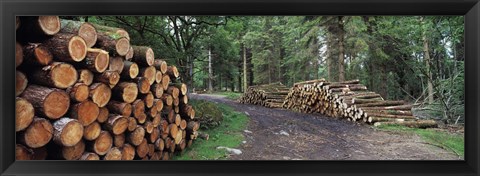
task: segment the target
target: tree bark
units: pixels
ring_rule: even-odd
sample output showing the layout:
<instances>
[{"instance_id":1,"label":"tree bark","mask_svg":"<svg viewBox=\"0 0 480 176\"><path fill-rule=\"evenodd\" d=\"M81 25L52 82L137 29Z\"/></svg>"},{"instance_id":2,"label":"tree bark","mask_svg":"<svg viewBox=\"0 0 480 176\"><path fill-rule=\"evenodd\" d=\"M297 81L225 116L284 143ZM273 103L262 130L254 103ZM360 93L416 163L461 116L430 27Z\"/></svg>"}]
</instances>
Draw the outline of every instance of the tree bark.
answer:
<instances>
[{"instance_id":1,"label":"tree bark","mask_svg":"<svg viewBox=\"0 0 480 176\"><path fill-rule=\"evenodd\" d=\"M53 139L56 144L69 147L69 146L73 146L79 142L82 138L83 137L84 129L81 123L78 122L78 120L69 118L68 117L64 117L54 122L53 126L54 130L54 134Z\"/></svg>"},{"instance_id":2,"label":"tree bark","mask_svg":"<svg viewBox=\"0 0 480 176\"><path fill-rule=\"evenodd\" d=\"M76 21L62 19L60 20L61 24L61 28L60 32L65 33L71 33L77 35L81 37L85 40L87 47L92 48L95 44L97 40L97 32L95 28L92 24L84 22Z\"/></svg>"},{"instance_id":3,"label":"tree bark","mask_svg":"<svg viewBox=\"0 0 480 176\"><path fill-rule=\"evenodd\" d=\"M112 89L113 97L117 100L122 101L128 103L132 103L136 98L138 93L138 89L136 84L135 83L127 82L120 82Z\"/></svg>"},{"instance_id":4,"label":"tree bark","mask_svg":"<svg viewBox=\"0 0 480 176\"><path fill-rule=\"evenodd\" d=\"M109 66L110 58L108 52L105 51L101 49L96 49L88 48L87 51L85 58L81 61L79 61L77 65L81 67L82 68L86 68L95 73L101 73L105 72L108 68Z\"/></svg>"},{"instance_id":5,"label":"tree bark","mask_svg":"<svg viewBox=\"0 0 480 176\"><path fill-rule=\"evenodd\" d=\"M65 33L58 33L51 38L45 41L43 45L48 48L52 48L50 51L54 57L60 61L67 62L71 62L73 63L82 61L86 57L87 51L87 46L83 38L73 34Z\"/></svg>"},{"instance_id":6,"label":"tree bark","mask_svg":"<svg viewBox=\"0 0 480 176\"><path fill-rule=\"evenodd\" d=\"M152 66L154 63L154 54L153 50L149 47L143 46L132 46L134 51L133 57L132 60L133 61L142 66L147 67Z\"/></svg>"},{"instance_id":7,"label":"tree bark","mask_svg":"<svg viewBox=\"0 0 480 176\"><path fill-rule=\"evenodd\" d=\"M42 66L46 66L51 64L53 60L53 56L48 48L43 45L44 44L36 43L29 43L23 46L23 49L22 48L18 48L19 44L17 42L16 59L17 63L16 61L17 66L21 64L23 59L24 63L28 65ZM23 53L17 53L22 51L23 50Z\"/></svg>"},{"instance_id":8,"label":"tree bark","mask_svg":"<svg viewBox=\"0 0 480 176\"><path fill-rule=\"evenodd\" d=\"M165 74L167 71L168 66L166 62L166 61L159 59L155 59L154 61L154 65L157 70L158 70L163 74Z\"/></svg>"},{"instance_id":9,"label":"tree bark","mask_svg":"<svg viewBox=\"0 0 480 176\"><path fill-rule=\"evenodd\" d=\"M61 117L66 114L69 108L70 104L70 100L67 93L65 91L53 88L49 88L35 85L32 84L27 87L24 92L21 96L23 98L32 104L35 110L35 114L50 118L51 119L57 119Z\"/></svg>"}]
</instances>

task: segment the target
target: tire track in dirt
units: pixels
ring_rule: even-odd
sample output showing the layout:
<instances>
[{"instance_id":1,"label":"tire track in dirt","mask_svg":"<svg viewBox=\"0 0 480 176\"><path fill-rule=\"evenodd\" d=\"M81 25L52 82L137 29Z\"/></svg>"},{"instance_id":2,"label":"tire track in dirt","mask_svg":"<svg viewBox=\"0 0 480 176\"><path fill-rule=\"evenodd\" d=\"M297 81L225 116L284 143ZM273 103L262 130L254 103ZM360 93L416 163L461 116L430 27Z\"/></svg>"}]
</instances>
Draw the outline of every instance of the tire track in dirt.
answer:
<instances>
[{"instance_id":1,"label":"tire track in dirt","mask_svg":"<svg viewBox=\"0 0 480 176\"><path fill-rule=\"evenodd\" d=\"M246 143L241 145L240 149L244 153L240 155L233 155L228 159L237 160L315 160L460 160L458 156L451 152L425 142L418 136L411 134L401 134L393 132L379 131L370 126L324 116L320 114L305 114L283 109L273 109L255 105L242 104L219 95L197 94L191 94L189 97L193 99L201 99L224 104L234 107L235 110L247 114L250 119L247 129L253 133L243 133L245 137Z\"/></svg>"}]
</instances>

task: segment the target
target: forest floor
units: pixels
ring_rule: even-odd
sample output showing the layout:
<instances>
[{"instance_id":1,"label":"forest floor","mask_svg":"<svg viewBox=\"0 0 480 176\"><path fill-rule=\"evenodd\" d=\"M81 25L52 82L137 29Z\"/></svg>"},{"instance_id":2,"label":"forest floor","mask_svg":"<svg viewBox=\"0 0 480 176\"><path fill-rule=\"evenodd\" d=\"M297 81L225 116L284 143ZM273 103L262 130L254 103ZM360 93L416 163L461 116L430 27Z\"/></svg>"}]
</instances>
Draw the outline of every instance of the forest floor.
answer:
<instances>
[{"instance_id":1,"label":"forest floor","mask_svg":"<svg viewBox=\"0 0 480 176\"><path fill-rule=\"evenodd\" d=\"M378 129L369 125L354 123L345 120L337 119L317 114L309 114L299 113L283 109L275 109L267 108L262 106L242 104L227 98L223 95L199 94L192 94L189 98L196 99L201 99L218 103L222 103L233 107L236 111L245 113L250 119L249 123L243 134L245 137L245 141L239 148L243 153L239 155L232 155L227 159L236 160L455 160L464 159L451 151L443 149L439 146L427 142L417 135L413 133L405 133Z\"/></svg>"}]
</instances>

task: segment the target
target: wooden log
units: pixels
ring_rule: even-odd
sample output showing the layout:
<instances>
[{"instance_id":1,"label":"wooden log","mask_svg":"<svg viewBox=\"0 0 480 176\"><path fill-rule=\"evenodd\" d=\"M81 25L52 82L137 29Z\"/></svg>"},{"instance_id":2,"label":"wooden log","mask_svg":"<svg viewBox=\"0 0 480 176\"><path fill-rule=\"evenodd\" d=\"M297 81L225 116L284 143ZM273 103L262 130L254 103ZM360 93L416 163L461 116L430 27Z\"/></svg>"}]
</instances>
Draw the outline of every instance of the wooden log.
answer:
<instances>
[{"instance_id":1,"label":"wooden log","mask_svg":"<svg viewBox=\"0 0 480 176\"><path fill-rule=\"evenodd\" d=\"M370 103L360 104L356 104L355 107L359 108L364 107L368 107L385 106L393 106L402 105L406 102L402 101L383 101L381 102Z\"/></svg>"},{"instance_id":2,"label":"wooden log","mask_svg":"<svg viewBox=\"0 0 480 176\"><path fill-rule=\"evenodd\" d=\"M109 109L106 107L100 107L99 110L99 114L97 118L97 120L99 123L103 123L107 121L109 114Z\"/></svg>"},{"instance_id":3,"label":"wooden log","mask_svg":"<svg viewBox=\"0 0 480 176\"><path fill-rule=\"evenodd\" d=\"M132 60L133 61L142 66L148 67L153 65L154 63L154 54L153 50L149 47L143 46L132 46L134 52Z\"/></svg>"},{"instance_id":4,"label":"wooden log","mask_svg":"<svg viewBox=\"0 0 480 176\"><path fill-rule=\"evenodd\" d=\"M180 124L179 126L181 130L185 130L187 126L187 121L183 119L181 119Z\"/></svg>"},{"instance_id":5,"label":"wooden log","mask_svg":"<svg viewBox=\"0 0 480 176\"><path fill-rule=\"evenodd\" d=\"M170 83L170 77L168 75L164 74L162 78L162 81L161 82L163 86L163 88L165 91L168 87Z\"/></svg>"},{"instance_id":6,"label":"wooden log","mask_svg":"<svg viewBox=\"0 0 480 176\"><path fill-rule=\"evenodd\" d=\"M171 95L167 94L163 94L161 98L159 99L162 99L164 105L168 106L172 106L173 102L173 99Z\"/></svg>"},{"instance_id":7,"label":"wooden log","mask_svg":"<svg viewBox=\"0 0 480 176\"><path fill-rule=\"evenodd\" d=\"M121 73L121 77L125 79L133 79L137 77L140 71L138 65L134 62L127 61L123 61L124 65L123 69Z\"/></svg>"},{"instance_id":8,"label":"wooden log","mask_svg":"<svg viewBox=\"0 0 480 176\"><path fill-rule=\"evenodd\" d=\"M180 91L177 87L173 86L169 86L165 92L171 95L173 99L177 99L179 96Z\"/></svg>"},{"instance_id":9,"label":"wooden log","mask_svg":"<svg viewBox=\"0 0 480 176\"><path fill-rule=\"evenodd\" d=\"M86 84L82 83L77 83L72 86L67 88L65 92L69 95L72 102L82 102L88 99L89 93L89 88Z\"/></svg>"},{"instance_id":10,"label":"wooden log","mask_svg":"<svg viewBox=\"0 0 480 176\"><path fill-rule=\"evenodd\" d=\"M108 119L104 126L106 128L103 128L107 130L110 132L114 135L118 135L123 133L126 131L129 122L127 118L123 116L114 114L110 114Z\"/></svg>"},{"instance_id":11,"label":"wooden log","mask_svg":"<svg viewBox=\"0 0 480 176\"><path fill-rule=\"evenodd\" d=\"M96 139L100 135L101 129L102 131L100 124L98 122L94 122L84 128L83 138L88 141L92 141Z\"/></svg>"},{"instance_id":12,"label":"wooden log","mask_svg":"<svg viewBox=\"0 0 480 176\"><path fill-rule=\"evenodd\" d=\"M180 105L184 105L188 104L188 96L186 95L182 96L180 96L179 100L180 98Z\"/></svg>"},{"instance_id":13,"label":"wooden log","mask_svg":"<svg viewBox=\"0 0 480 176\"><path fill-rule=\"evenodd\" d=\"M152 128L152 129L151 133L148 133L147 136L147 142L151 143L155 143L158 138L159 140L160 130L157 128ZM153 127L153 122L152 125Z\"/></svg>"},{"instance_id":14,"label":"wooden log","mask_svg":"<svg viewBox=\"0 0 480 176\"><path fill-rule=\"evenodd\" d=\"M135 83L127 82L120 82L114 87L113 88L113 97L117 99L118 100L128 103L132 103L137 98L138 90L137 86Z\"/></svg>"},{"instance_id":15,"label":"wooden log","mask_svg":"<svg viewBox=\"0 0 480 176\"><path fill-rule=\"evenodd\" d=\"M200 126L199 126L200 124L198 122L194 121L189 121L187 124L187 131L198 131L198 130Z\"/></svg>"},{"instance_id":16,"label":"wooden log","mask_svg":"<svg viewBox=\"0 0 480 176\"><path fill-rule=\"evenodd\" d=\"M67 62L78 62L82 61L86 57L87 51L87 46L83 38L73 34L65 33L59 33L50 38L43 43L47 48L52 48L50 51L55 58L60 61Z\"/></svg>"},{"instance_id":17,"label":"wooden log","mask_svg":"<svg viewBox=\"0 0 480 176\"><path fill-rule=\"evenodd\" d=\"M162 118L160 113L157 113L156 115L152 117L152 122L154 127L157 128L160 124Z\"/></svg>"},{"instance_id":18,"label":"wooden log","mask_svg":"<svg viewBox=\"0 0 480 176\"><path fill-rule=\"evenodd\" d=\"M94 83L88 88L90 89L89 96L94 103L97 104L98 107L104 107L109 101L111 97L112 92L109 86L105 84L101 83Z\"/></svg>"},{"instance_id":19,"label":"wooden log","mask_svg":"<svg viewBox=\"0 0 480 176\"><path fill-rule=\"evenodd\" d=\"M61 27L60 20L58 16L24 16L20 18L22 23L19 27L17 33L17 40L25 42L41 42L50 37L56 34L60 31Z\"/></svg>"},{"instance_id":20,"label":"wooden log","mask_svg":"<svg viewBox=\"0 0 480 176\"><path fill-rule=\"evenodd\" d=\"M377 113L382 114L399 115L413 116L413 113L409 110L363 110L362 108L362 111L368 114L374 113L373 114Z\"/></svg>"},{"instance_id":21,"label":"wooden log","mask_svg":"<svg viewBox=\"0 0 480 176\"><path fill-rule=\"evenodd\" d=\"M44 67L36 68L32 70L31 74L29 74L29 81L36 84L50 87L54 87L62 89L65 89L73 85L77 81L78 77L77 70L71 65L66 63L60 62L56 62Z\"/></svg>"},{"instance_id":22,"label":"wooden log","mask_svg":"<svg viewBox=\"0 0 480 176\"><path fill-rule=\"evenodd\" d=\"M361 109L365 111L366 110L411 110L413 106L414 105L401 105L397 106L393 106L377 107L361 107Z\"/></svg>"},{"instance_id":23,"label":"wooden log","mask_svg":"<svg viewBox=\"0 0 480 176\"><path fill-rule=\"evenodd\" d=\"M43 87L44 86L29 85L21 96L23 98L32 104L35 110L35 114L53 119L57 119L61 117L67 113L70 104L70 100L66 92L59 89Z\"/></svg>"},{"instance_id":24,"label":"wooden log","mask_svg":"<svg viewBox=\"0 0 480 176\"><path fill-rule=\"evenodd\" d=\"M113 138L113 144L115 147L119 147L120 148L124 146L126 140L125 133L122 133L118 135L114 135Z\"/></svg>"},{"instance_id":25,"label":"wooden log","mask_svg":"<svg viewBox=\"0 0 480 176\"><path fill-rule=\"evenodd\" d=\"M146 94L150 92L150 87L151 87L148 79L144 77L136 77L134 80L135 83L137 83L137 86L139 90L140 94Z\"/></svg>"},{"instance_id":26,"label":"wooden log","mask_svg":"<svg viewBox=\"0 0 480 176\"><path fill-rule=\"evenodd\" d=\"M130 41L125 37L120 36L114 33L110 33L102 30L98 30L96 26L97 32L97 42L95 46L96 47L101 48L109 52L110 54L118 56L124 56L127 54L130 47Z\"/></svg>"},{"instance_id":27,"label":"wooden log","mask_svg":"<svg viewBox=\"0 0 480 176\"><path fill-rule=\"evenodd\" d=\"M109 66L110 58L108 52L105 51L101 49L99 49L87 48L87 53L84 59L75 64L77 66L82 68L86 68L95 73L102 73L106 71L107 70Z\"/></svg>"},{"instance_id":28,"label":"wooden log","mask_svg":"<svg viewBox=\"0 0 480 176\"><path fill-rule=\"evenodd\" d=\"M189 119L194 119L195 115L195 112L192 106L190 105L185 105L187 106L183 106L180 112L180 114L181 116L186 118Z\"/></svg>"},{"instance_id":29,"label":"wooden log","mask_svg":"<svg viewBox=\"0 0 480 176\"><path fill-rule=\"evenodd\" d=\"M154 103L153 108L154 106L159 113L163 108L163 101L160 99L154 99Z\"/></svg>"},{"instance_id":30,"label":"wooden log","mask_svg":"<svg viewBox=\"0 0 480 176\"><path fill-rule=\"evenodd\" d=\"M170 156L168 152L163 152L163 154L161 160L169 160L170 158Z\"/></svg>"},{"instance_id":31,"label":"wooden log","mask_svg":"<svg viewBox=\"0 0 480 176\"><path fill-rule=\"evenodd\" d=\"M103 160L122 160L122 150L119 150L121 149L117 147L113 147L111 148L110 148L108 152L107 152L103 158Z\"/></svg>"},{"instance_id":32,"label":"wooden log","mask_svg":"<svg viewBox=\"0 0 480 176\"><path fill-rule=\"evenodd\" d=\"M38 148L44 146L52 139L53 129L52 125L47 119L36 117L35 116L32 122L24 131L20 133L20 135L17 139L19 142L31 148Z\"/></svg>"},{"instance_id":33,"label":"wooden log","mask_svg":"<svg viewBox=\"0 0 480 176\"><path fill-rule=\"evenodd\" d=\"M104 155L109 151L113 144L113 139L109 132L105 131L101 131L100 135L94 141L90 142L88 142L88 146L89 150L94 152L99 155Z\"/></svg>"},{"instance_id":34,"label":"wooden log","mask_svg":"<svg viewBox=\"0 0 480 176\"><path fill-rule=\"evenodd\" d=\"M154 142L155 149L161 151L163 151L165 147L165 143L163 139L160 138L158 139Z\"/></svg>"},{"instance_id":35,"label":"wooden log","mask_svg":"<svg viewBox=\"0 0 480 176\"><path fill-rule=\"evenodd\" d=\"M79 160L100 160L100 157L95 153L89 152L85 152L80 158Z\"/></svg>"},{"instance_id":36,"label":"wooden log","mask_svg":"<svg viewBox=\"0 0 480 176\"><path fill-rule=\"evenodd\" d=\"M90 86L93 82L94 75L93 72L92 72L87 69L81 69L77 71L79 72L78 73L79 77L77 82L79 83L83 83L87 85L88 86Z\"/></svg>"},{"instance_id":37,"label":"wooden log","mask_svg":"<svg viewBox=\"0 0 480 176\"><path fill-rule=\"evenodd\" d=\"M24 54L22 45L20 43L16 42L15 49L15 59L16 67L17 67L23 63L24 58Z\"/></svg>"},{"instance_id":38,"label":"wooden log","mask_svg":"<svg viewBox=\"0 0 480 176\"><path fill-rule=\"evenodd\" d=\"M133 160L136 154L135 149L135 147L131 145L126 143L122 148L122 160Z\"/></svg>"},{"instance_id":39,"label":"wooden log","mask_svg":"<svg viewBox=\"0 0 480 176\"><path fill-rule=\"evenodd\" d=\"M175 117L174 123L177 127L180 126L181 120L182 120L179 114L176 114Z\"/></svg>"},{"instance_id":40,"label":"wooden log","mask_svg":"<svg viewBox=\"0 0 480 176\"><path fill-rule=\"evenodd\" d=\"M160 83L154 83L151 87L150 85L150 90L153 94L155 97L156 98L161 98L164 92L163 85Z\"/></svg>"},{"instance_id":41,"label":"wooden log","mask_svg":"<svg viewBox=\"0 0 480 176\"><path fill-rule=\"evenodd\" d=\"M165 114L166 115L166 119L168 122L169 123L173 123L175 122L175 118L176 116L174 111L170 105L170 107L168 106L163 110L162 114Z\"/></svg>"},{"instance_id":42,"label":"wooden log","mask_svg":"<svg viewBox=\"0 0 480 176\"><path fill-rule=\"evenodd\" d=\"M148 109L148 114L146 114L150 117L154 118L158 113L157 109L155 108L157 107L153 107L152 105L152 107Z\"/></svg>"},{"instance_id":43,"label":"wooden log","mask_svg":"<svg viewBox=\"0 0 480 176\"><path fill-rule=\"evenodd\" d=\"M182 95L182 96L187 94L188 88L187 90L187 85L183 83L171 83L170 86L173 86L177 88L178 89L180 94L178 95Z\"/></svg>"},{"instance_id":44,"label":"wooden log","mask_svg":"<svg viewBox=\"0 0 480 176\"><path fill-rule=\"evenodd\" d=\"M72 146L70 146L62 147L61 152L61 157L66 160L77 160L81 158L85 150L85 144L83 141L79 141L78 143Z\"/></svg>"},{"instance_id":45,"label":"wooden log","mask_svg":"<svg viewBox=\"0 0 480 176\"><path fill-rule=\"evenodd\" d=\"M84 126L87 126L94 122L97 118L99 114L99 108L96 104L91 101L87 100L73 105L71 109L70 110L70 114L71 118L79 120L77 121Z\"/></svg>"},{"instance_id":46,"label":"wooden log","mask_svg":"<svg viewBox=\"0 0 480 176\"><path fill-rule=\"evenodd\" d=\"M23 93L23 92L26 88L28 84L28 80L24 73L20 72L21 71L16 71L16 82L15 95L18 96Z\"/></svg>"},{"instance_id":47,"label":"wooden log","mask_svg":"<svg viewBox=\"0 0 480 176\"><path fill-rule=\"evenodd\" d=\"M97 33L95 28L92 24L85 22L61 19L60 21L61 25L61 29L60 32L65 33L71 33L77 35L81 37L85 40L86 45L90 48L94 46L97 40Z\"/></svg>"},{"instance_id":48,"label":"wooden log","mask_svg":"<svg viewBox=\"0 0 480 176\"><path fill-rule=\"evenodd\" d=\"M387 125L399 125L406 126L412 128L434 128L438 127L438 124L433 120L420 120L416 121L404 121L386 122L378 122L374 123L374 126Z\"/></svg>"},{"instance_id":49,"label":"wooden log","mask_svg":"<svg viewBox=\"0 0 480 176\"><path fill-rule=\"evenodd\" d=\"M119 28L107 26L96 24L92 24L98 32L104 33L112 36L116 38L123 37L129 40L130 40L130 38L129 33L125 30L121 28Z\"/></svg>"},{"instance_id":50,"label":"wooden log","mask_svg":"<svg viewBox=\"0 0 480 176\"><path fill-rule=\"evenodd\" d=\"M156 70L155 79L155 83L161 83L163 76L163 74L158 70Z\"/></svg>"},{"instance_id":51,"label":"wooden log","mask_svg":"<svg viewBox=\"0 0 480 176\"><path fill-rule=\"evenodd\" d=\"M165 74L167 71L168 66L166 62L167 61L165 61L161 59L155 59L154 61L154 65L157 70L158 70L163 74Z\"/></svg>"},{"instance_id":52,"label":"wooden log","mask_svg":"<svg viewBox=\"0 0 480 176\"><path fill-rule=\"evenodd\" d=\"M184 139L181 139L178 143L177 145L176 143L176 151L179 151L180 152L184 150L186 146L186 143Z\"/></svg>"},{"instance_id":53,"label":"wooden log","mask_svg":"<svg viewBox=\"0 0 480 176\"><path fill-rule=\"evenodd\" d=\"M112 113L116 114L120 114L125 117L129 117L132 113L132 108L131 104L123 102L118 102L120 101L111 100L113 101L109 101L108 105L107 103L107 107Z\"/></svg>"},{"instance_id":54,"label":"wooden log","mask_svg":"<svg viewBox=\"0 0 480 176\"><path fill-rule=\"evenodd\" d=\"M143 138L140 144L136 146L136 153L139 158L144 158L148 153L149 149L147 141L145 138Z\"/></svg>"},{"instance_id":55,"label":"wooden log","mask_svg":"<svg viewBox=\"0 0 480 176\"><path fill-rule=\"evenodd\" d=\"M17 66L21 64L23 60L23 62L28 65L42 66L46 66L51 64L53 60L53 56L48 48L46 48L43 44L37 43L29 43L23 46L23 48L17 48L21 45L17 43L16 54L16 62ZM18 53L22 51L23 49L23 53Z\"/></svg>"},{"instance_id":56,"label":"wooden log","mask_svg":"<svg viewBox=\"0 0 480 176\"><path fill-rule=\"evenodd\" d=\"M144 77L148 79L149 85L151 85L155 82L156 78L156 71L155 67L151 66L147 67L145 67L140 69L139 76Z\"/></svg>"},{"instance_id":57,"label":"wooden log","mask_svg":"<svg viewBox=\"0 0 480 176\"><path fill-rule=\"evenodd\" d=\"M124 65L124 59L122 57L118 56L114 57L110 57L109 62L108 70L114 71L118 73L120 75L122 72L125 66Z\"/></svg>"},{"instance_id":58,"label":"wooden log","mask_svg":"<svg viewBox=\"0 0 480 176\"><path fill-rule=\"evenodd\" d=\"M154 97L153 95L149 90L147 94L143 94L139 95L139 98L143 100L145 105L145 107L150 108L152 108L153 104Z\"/></svg>"},{"instance_id":59,"label":"wooden log","mask_svg":"<svg viewBox=\"0 0 480 176\"><path fill-rule=\"evenodd\" d=\"M100 74L96 74L94 79L96 83L97 82L103 83L109 85L110 88L113 88L120 80L120 75L115 71L108 70Z\"/></svg>"},{"instance_id":60,"label":"wooden log","mask_svg":"<svg viewBox=\"0 0 480 176\"><path fill-rule=\"evenodd\" d=\"M133 117L128 117L129 122L128 125L127 130L131 132L135 130L137 127L137 120Z\"/></svg>"},{"instance_id":61,"label":"wooden log","mask_svg":"<svg viewBox=\"0 0 480 176\"><path fill-rule=\"evenodd\" d=\"M169 75L170 79L172 80L176 80L179 76L179 72L176 66L169 66L168 65L166 74Z\"/></svg>"},{"instance_id":62,"label":"wooden log","mask_svg":"<svg viewBox=\"0 0 480 176\"><path fill-rule=\"evenodd\" d=\"M130 61L131 61L134 55L134 51L132 46L131 45L125 57L125 60Z\"/></svg>"},{"instance_id":63,"label":"wooden log","mask_svg":"<svg viewBox=\"0 0 480 176\"><path fill-rule=\"evenodd\" d=\"M140 100L142 99L139 99L135 100L132 104L133 109L133 113L134 117L138 120L141 115L144 114L145 110L145 105L144 101Z\"/></svg>"},{"instance_id":64,"label":"wooden log","mask_svg":"<svg viewBox=\"0 0 480 176\"><path fill-rule=\"evenodd\" d=\"M143 125L144 128L147 133L148 134L152 133L154 128L153 125L154 124L150 121L146 121Z\"/></svg>"},{"instance_id":65,"label":"wooden log","mask_svg":"<svg viewBox=\"0 0 480 176\"><path fill-rule=\"evenodd\" d=\"M393 115L389 114L377 113L366 113L366 116L376 117L383 118L389 118L406 119L415 119L415 117L414 116L402 115Z\"/></svg>"},{"instance_id":66,"label":"wooden log","mask_svg":"<svg viewBox=\"0 0 480 176\"><path fill-rule=\"evenodd\" d=\"M18 97L16 97L16 101L15 108L16 106L15 117L16 115L15 122L15 130L16 132L21 131L27 128L32 122L35 115L35 111L33 105L25 99Z\"/></svg>"},{"instance_id":67,"label":"wooden log","mask_svg":"<svg viewBox=\"0 0 480 176\"><path fill-rule=\"evenodd\" d=\"M33 160L33 150L25 146L20 144L16 144L15 150L15 154L16 160Z\"/></svg>"},{"instance_id":68,"label":"wooden log","mask_svg":"<svg viewBox=\"0 0 480 176\"><path fill-rule=\"evenodd\" d=\"M135 146L141 145L140 144L143 140L145 136L145 131L143 127L139 126L137 126L132 132L128 134L127 141L131 144Z\"/></svg>"},{"instance_id":69,"label":"wooden log","mask_svg":"<svg viewBox=\"0 0 480 176\"><path fill-rule=\"evenodd\" d=\"M56 144L64 146L73 146L79 142L82 138L83 137L84 129L81 123L78 122L78 120L65 117L64 117L54 122L53 127L54 131L53 134L53 139Z\"/></svg>"}]
</instances>

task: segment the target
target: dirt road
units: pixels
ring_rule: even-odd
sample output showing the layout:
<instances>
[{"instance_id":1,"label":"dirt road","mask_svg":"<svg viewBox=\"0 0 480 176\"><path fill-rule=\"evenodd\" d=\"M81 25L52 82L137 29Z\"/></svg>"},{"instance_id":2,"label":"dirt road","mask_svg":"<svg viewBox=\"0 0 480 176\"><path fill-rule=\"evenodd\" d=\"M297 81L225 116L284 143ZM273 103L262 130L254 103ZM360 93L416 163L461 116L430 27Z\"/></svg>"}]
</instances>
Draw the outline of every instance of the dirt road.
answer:
<instances>
[{"instance_id":1,"label":"dirt road","mask_svg":"<svg viewBox=\"0 0 480 176\"><path fill-rule=\"evenodd\" d=\"M218 95L192 94L190 98L197 99L202 99L229 105L235 108L235 110L247 114L250 119L247 130L244 134L246 143L241 145L240 149L243 153L240 155L234 155L229 158L235 160L347 160L457 160L461 158L451 152L425 142L418 136L411 134L407 134L376 130L372 127L367 125L354 123L344 120L336 119L318 114L305 114L283 109L272 109L260 106L242 104Z\"/></svg>"}]
</instances>

